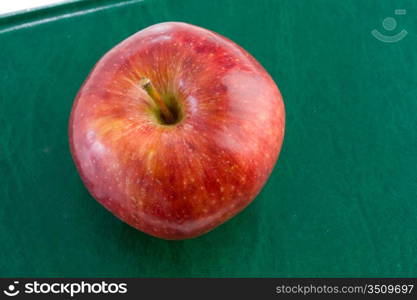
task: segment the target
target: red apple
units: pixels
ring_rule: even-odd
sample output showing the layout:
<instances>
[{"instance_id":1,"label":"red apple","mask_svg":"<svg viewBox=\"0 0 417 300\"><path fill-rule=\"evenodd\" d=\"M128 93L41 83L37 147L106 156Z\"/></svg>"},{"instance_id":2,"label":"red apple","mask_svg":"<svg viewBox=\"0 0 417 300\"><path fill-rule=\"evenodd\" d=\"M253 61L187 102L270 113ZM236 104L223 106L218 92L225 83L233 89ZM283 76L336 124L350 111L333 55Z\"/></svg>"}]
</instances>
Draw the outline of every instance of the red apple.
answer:
<instances>
[{"instance_id":1,"label":"red apple","mask_svg":"<svg viewBox=\"0 0 417 300\"><path fill-rule=\"evenodd\" d=\"M78 93L72 110L69 127L69 136L72 155L84 183L94 198L120 219L140 230L154 236L166 239L183 239L195 237L207 232L234 216L248 205L261 190L272 170L279 154L284 135L285 119L284 105L279 90L269 75L253 57L233 42L211 31L184 23L168 22L149 27L133 35L110 50L96 65Z\"/></svg>"}]
</instances>

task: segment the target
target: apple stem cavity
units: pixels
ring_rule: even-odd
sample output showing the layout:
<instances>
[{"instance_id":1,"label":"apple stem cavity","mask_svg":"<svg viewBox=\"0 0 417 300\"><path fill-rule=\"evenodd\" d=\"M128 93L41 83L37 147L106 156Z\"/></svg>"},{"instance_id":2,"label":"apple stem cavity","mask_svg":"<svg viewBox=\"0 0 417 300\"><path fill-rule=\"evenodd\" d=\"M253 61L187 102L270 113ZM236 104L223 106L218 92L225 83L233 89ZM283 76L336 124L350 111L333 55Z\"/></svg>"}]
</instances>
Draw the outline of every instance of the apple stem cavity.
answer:
<instances>
[{"instance_id":1,"label":"apple stem cavity","mask_svg":"<svg viewBox=\"0 0 417 300\"><path fill-rule=\"evenodd\" d=\"M168 124L172 124L176 122L176 118L160 95L154 87L150 79L145 77L144 77L140 79L140 85L147 93L154 102L154 103L159 110L160 112L163 123Z\"/></svg>"}]
</instances>

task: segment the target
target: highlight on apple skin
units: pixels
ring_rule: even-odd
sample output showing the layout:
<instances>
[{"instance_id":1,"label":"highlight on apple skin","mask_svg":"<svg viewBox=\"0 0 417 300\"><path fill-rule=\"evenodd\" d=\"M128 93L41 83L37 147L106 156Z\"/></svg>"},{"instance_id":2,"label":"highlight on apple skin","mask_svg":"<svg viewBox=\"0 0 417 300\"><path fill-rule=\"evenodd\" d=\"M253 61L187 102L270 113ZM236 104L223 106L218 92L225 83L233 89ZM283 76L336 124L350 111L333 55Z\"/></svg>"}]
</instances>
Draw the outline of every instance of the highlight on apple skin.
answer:
<instances>
[{"instance_id":1,"label":"highlight on apple skin","mask_svg":"<svg viewBox=\"0 0 417 300\"><path fill-rule=\"evenodd\" d=\"M94 198L117 217L141 231L160 238L174 240L193 238L208 232L243 210L258 194L267 180L277 160L283 140L285 124L285 112L281 94L271 77L255 59L238 45L216 33L190 24L175 22L168 22L154 25L142 30L118 44L100 59L80 89L73 105L69 125L69 137L71 152L79 173L86 187Z\"/></svg>"}]
</instances>

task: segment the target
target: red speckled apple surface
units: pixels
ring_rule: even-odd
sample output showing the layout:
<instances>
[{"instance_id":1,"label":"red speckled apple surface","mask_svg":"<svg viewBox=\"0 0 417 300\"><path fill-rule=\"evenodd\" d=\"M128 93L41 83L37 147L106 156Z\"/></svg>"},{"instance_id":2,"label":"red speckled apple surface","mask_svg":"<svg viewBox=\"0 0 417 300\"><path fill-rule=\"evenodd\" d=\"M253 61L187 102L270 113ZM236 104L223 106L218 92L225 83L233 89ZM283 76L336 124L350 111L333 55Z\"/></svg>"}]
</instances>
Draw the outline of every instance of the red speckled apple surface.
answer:
<instances>
[{"instance_id":1,"label":"red speckled apple surface","mask_svg":"<svg viewBox=\"0 0 417 300\"><path fill-rule=\"evenodd\" d=\"M96 65L79 92L73 108L70 123L70 137L72 154L85 185L95 198L118 217L136 228L155 236L168 239L182 239L198 236L219 225L239 212L253 200L266 181L277 159L283 141L285 117L284 108L280 92L269 75L253 57L230 40L203 28L183 23L168 22L155 25L138 32L109 51ZM176 119L174 124L165 123L158 108L140 83L143 78L150 80L171 108L175 109Z\"/></svg>"}]
</instances>

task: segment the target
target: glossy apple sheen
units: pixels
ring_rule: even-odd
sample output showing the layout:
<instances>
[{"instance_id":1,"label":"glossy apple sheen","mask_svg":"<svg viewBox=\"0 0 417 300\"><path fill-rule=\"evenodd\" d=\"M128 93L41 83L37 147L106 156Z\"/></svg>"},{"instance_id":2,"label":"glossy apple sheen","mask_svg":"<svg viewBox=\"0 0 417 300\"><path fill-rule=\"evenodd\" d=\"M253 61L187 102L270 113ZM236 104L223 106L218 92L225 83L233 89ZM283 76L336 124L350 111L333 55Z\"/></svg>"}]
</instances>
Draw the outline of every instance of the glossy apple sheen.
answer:
<instances>
[{"instance_id":1,"label":"glossy apple sheen","mask_svg":"<svg viewBox=\"0 0 417 300\"><path fill-rule=\"evenodd\" d=\"M283 139L285 118L284 107L279 90L269 75L252 56L231 41L206 29L183 23L170 22L154 25L139 32L117 45L98 62L80 90L73 107L69 127L71 151L82 180L94 198L119 218L136 228L151 235L167 239L183 239L198 236L216 227L239 212L254 199L268 178L277 159ZM150 98L141 88L138 83L142 76L149 78L160 93L175 95L183 109L183 119L176 125L161 125L149 108Z\"/></svg>"}]
</instances>

